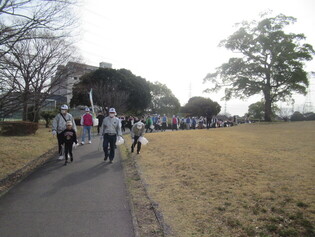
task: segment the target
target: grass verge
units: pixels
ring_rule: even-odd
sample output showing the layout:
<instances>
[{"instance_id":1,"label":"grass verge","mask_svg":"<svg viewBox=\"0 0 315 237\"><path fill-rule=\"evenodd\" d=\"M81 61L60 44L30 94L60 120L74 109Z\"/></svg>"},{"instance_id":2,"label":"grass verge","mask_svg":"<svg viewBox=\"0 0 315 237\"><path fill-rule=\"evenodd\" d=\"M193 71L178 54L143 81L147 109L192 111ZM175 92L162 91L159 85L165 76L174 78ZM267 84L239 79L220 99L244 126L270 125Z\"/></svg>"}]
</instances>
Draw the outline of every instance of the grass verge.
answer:
<instances>
[{"instance_id":1,"label":"grass verge","mask_svg":"<svg viewBox=\"0 0 315 237\"><path fill-rule=\"evenodd\" d=\"M49 158L54 153L56 146L56 138L51 135L50 129L40 126L35 135L23 136L0 136L0 180L4 181L0 187L0 193L7 189L10 184L18 180L20 176L32 169L33 169ZM10 181L5 179L9 177ZM45 156L46 152L48 154Z\"/></svg>"},{"instance_id":2,"label":"grass verge","mask_svg":"<svg viewBox=\"0 0 315 237\"><path fill-rule=\"evenodd\" d=\"M200 237L219 236L315 236L314 228L315 222L315 156L315 122L297 122L295 123L256 124L227 128L204 130L194 130L147 134L149 144L142 149L141 156L137 161L142 173L142 177L148 185L149 195L158 203L166 221L172 227L177 237L196 236Z\"/></svg>"},{"instance_id":3,"label":"grass verge","mask_svg":"<svg viewBox=\"0 0 315 237\"><path fill-rule=\"evenodd\" d=\"M135 160L137 159L136 155L130 153L129 147L127 147L125 142L124 146L120 146L120 151L123 163L124 170L125 174L126 182L129 194L129 198L131 199L132 211L133 212L136 230L136 237L160 237L164 236L163 230L161 226L156 217L153 204L148 197L143 183L139 174ZM129 141L128 136L125 136L125 139Z\"/></svg>"}]
</instances>

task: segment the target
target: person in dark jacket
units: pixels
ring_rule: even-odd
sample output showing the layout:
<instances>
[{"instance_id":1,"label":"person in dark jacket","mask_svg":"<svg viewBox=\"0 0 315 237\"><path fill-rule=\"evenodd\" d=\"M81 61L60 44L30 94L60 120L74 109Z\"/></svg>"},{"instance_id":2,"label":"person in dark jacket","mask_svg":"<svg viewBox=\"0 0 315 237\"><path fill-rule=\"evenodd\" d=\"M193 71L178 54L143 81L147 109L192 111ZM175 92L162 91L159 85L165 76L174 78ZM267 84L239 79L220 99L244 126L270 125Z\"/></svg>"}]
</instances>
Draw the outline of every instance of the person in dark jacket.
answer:
<instances>
[{"instance_id":1,"label":"person in dark jacket","mask_svg":"<svg viewBox=\"0 0 315 237\"><path fill-rule=\"evenodd\" d=\"M65 166L68 162L68 154L69 154L71 162L73 162L73 158L72 149L74 143L77 144L77 138L75 130L72 127L72 122L70 121L69 120L66 124L66 128L63 132L62 130L61 134L60 134L62 138L62 144L64 144Z\"/></svg>"},{"instance_id":2,"label":"person in dark jacket","mask_svg":"<svg viewBox=\"0 0 315 237\"><path fill-rule=\"evenodd\" d=\"M97 120L98 118L98 125L97 130L99 136L100 130L100 128L102 125L103 120L105 117L101 111L98 113Z\"/></svg>"}]
</instances>

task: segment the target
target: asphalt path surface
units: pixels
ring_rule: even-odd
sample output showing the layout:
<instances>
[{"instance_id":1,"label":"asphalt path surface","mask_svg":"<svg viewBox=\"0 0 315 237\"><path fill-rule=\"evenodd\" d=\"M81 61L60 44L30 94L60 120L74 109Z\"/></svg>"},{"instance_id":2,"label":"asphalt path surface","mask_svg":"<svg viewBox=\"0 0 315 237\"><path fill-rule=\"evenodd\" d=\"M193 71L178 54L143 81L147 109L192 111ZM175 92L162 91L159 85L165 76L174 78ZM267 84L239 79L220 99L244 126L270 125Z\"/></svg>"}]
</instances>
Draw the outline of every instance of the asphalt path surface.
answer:
<instances>
[{"instance_id":1,"label":"asphalt path surface","mask_svg":"<svg viewBox=\"0 0 315 237\"><path fill-rule=\"evenodd\" d=\"M104 152L99 150L99 139L95 138L92 143L81 146L74 150L74 162L64 166L64 160L60 161L55 158L44 165L21 182L0 198L0 236L3 237L76 237L134 237L134 232L132 222L132 217L126 190L123 171L119 154L116 149L115 158L112 165L104 161Z\"/></svg>"}]
</instances>

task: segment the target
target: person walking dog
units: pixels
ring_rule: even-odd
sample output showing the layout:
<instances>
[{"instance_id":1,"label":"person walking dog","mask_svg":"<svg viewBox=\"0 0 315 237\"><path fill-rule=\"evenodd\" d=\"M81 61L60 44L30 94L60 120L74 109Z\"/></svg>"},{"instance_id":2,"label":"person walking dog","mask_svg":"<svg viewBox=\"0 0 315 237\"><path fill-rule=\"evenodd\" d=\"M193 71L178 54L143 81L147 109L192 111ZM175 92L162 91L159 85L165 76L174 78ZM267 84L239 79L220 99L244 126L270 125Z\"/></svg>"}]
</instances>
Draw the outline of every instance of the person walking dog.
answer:
<instances>
[{"instance_id":1,"label":"person walking dog","mask_svg":"<svg viewBox=\"0 0 315 237\"><path fill-rule=\"evenodd\" d=\"M77 130L75 122L71 114L69 113L68 112L68 106L65 104L60 107L61 111L61 112L57 114L53 120L52 125L52 134L55 136L57 136L58 144L58 148L59 156L58 160L62 160L64 157L63 158L62 143L62 139L61 132L65 130L67 121L71 121L73 125L72 126L75 132L77 132Z\"/></svg>"},{"instance_id":2,"label":"person walking dog","mask_svg":"<svg viewBox=\"0 0 315 237\"><path fill-rule=\"evenodd\" d=\"M122 136L121 125L120 119L116 117L115 118L116 112L115 108L110 108L109 111L109 116L105 117L102 124L100 131L102 135L103 143L103 149L105 154L104 161L106 161L109 157L109 163L113 163L112 162L115 156L115 145L117 138L117 136ZM108 144L110 147L110 152L108 155Z\"/></svg>"}]
</instances>

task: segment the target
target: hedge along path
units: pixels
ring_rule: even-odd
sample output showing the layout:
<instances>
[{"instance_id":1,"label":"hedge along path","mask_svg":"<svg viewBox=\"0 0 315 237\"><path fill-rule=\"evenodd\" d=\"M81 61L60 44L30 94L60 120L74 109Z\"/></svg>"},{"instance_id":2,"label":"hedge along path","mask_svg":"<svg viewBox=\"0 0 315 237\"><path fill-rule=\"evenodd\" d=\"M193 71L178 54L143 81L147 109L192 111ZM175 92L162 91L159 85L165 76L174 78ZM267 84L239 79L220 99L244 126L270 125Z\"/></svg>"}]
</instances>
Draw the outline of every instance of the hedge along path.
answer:
<instances>
[{"instance_id":1,"label":"hedge along path","mask_svg":"<svg viewBox=\"0 0 315 237\"><path fill-rule=\"evenodd\" d=\"M204 130L196 130L146 134L149 144L143 147L137 162L142 172L143 177L148 185L148 192L162 211L165 219L179 237L196 236L200 237L217 236L314 236L315 210L315 192L314 188L315 178L315 145L315 121L303 122L264 124L248 124L235 127Z\"/></svg>"},{"instance_id":2,"label":"hedge along path","mask_svg":"<svg viewBox=\"0 0 315 237\"><path fill-rule=\"evenodd\" d=\"M0 135L13 136L19 135L22 136L33 134L35 134L39 127L39 124L37 123L25 121L7 121L3 122L0 122Z\"/></svg>"}]
</instances>

